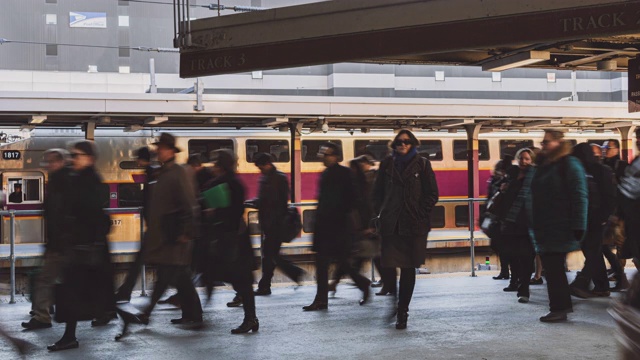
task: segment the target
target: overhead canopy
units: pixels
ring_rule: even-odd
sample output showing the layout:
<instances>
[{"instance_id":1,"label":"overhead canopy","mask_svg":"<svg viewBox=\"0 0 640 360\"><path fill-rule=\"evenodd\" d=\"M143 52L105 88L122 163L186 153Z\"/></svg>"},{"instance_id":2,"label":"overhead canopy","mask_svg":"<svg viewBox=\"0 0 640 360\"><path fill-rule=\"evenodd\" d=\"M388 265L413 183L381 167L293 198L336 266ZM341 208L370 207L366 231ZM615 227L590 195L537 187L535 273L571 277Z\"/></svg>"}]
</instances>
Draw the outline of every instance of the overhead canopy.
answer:
<instances>
[{"instance_id":1,"label":"overhead canopy","mask_svg":"<svg viewBox=\"0 0 640 360\"><path fill-rule=\"evenodd\" d=\"M539 0L533 1L489 0L339 0L189 21L182 26L176 42L181 46L180 76L191 77L351 61L381 63L478 65L491 72L525 66L596 70L621 70L626 68L628 59L637 56L640 39L640 0Z\"/></svg>"}]
</instances>

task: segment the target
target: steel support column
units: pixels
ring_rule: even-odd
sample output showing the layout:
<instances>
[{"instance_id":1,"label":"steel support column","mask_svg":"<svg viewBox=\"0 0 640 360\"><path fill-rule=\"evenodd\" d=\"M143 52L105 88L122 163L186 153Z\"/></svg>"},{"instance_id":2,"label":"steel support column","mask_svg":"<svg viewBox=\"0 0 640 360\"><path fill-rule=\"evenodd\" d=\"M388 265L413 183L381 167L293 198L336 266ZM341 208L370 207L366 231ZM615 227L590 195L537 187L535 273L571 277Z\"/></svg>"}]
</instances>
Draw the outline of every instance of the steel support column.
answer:
<instances>
[{"instance_id":1,"label":"steel support column","mask_svg":"<svg viewBox=\"0 0 640 360\"><path fill-rule=\"evenodd\" d=\"M467 158L468 180L468 197L474 199L480 197L479 176L479 155L478 151L479 145L478 139L480 131L481 124L469 124L464 126L467 136ZM479 203L475 202L474 205L474 218L469 220L475 230L476 222L479 212Z\"/></svg>"},{"instance_id":2,"label":"steel support column","mask_svg":"<svg viewBox=\"0 0 640 360\"><path fill-rule=\"evenodd\" d=\"M300 132L302 124L295 120L289 120L290 137L290 181L291 203L300 202L301 200L301 151Z\"/></svg>"},{"instance_id":3,"label":"steel support column","mask_svg":"<svg viewBox=\"0 0 640 360\"><path fill-rule=\"evenodd\" d=\"M618 127L617 129L621 136L620 151L620 155L623 160L630 163L633 159L634 143L634 136L635 126L626 126L624 127Z\"/></svg>"}]
</instances>

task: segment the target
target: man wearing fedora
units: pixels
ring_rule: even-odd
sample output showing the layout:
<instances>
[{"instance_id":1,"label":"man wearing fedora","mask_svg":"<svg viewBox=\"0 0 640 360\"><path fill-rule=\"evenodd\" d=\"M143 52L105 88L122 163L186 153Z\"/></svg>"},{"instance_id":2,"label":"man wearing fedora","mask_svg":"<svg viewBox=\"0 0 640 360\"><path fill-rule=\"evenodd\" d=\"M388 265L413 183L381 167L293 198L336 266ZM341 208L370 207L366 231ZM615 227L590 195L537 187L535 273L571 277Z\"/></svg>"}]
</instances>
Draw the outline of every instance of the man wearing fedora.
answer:
<instances>
[{"instance_id":1,"label":"man wearing fedora","mask_svg":"<svg viewBox=\"0 0 640 360\"><path fill-rule=\"evenodd\" d=\"M143 322L148 321L148 317L156 304L169 285L175 286L182 305L182 318L170 321L175 324L202 324L202 309L200 300L191 279L190 267L192 255L192 240L194 236L195 212L197 204L192 186L183 167L176 164L175 159L175 154L181 151L175 144L175 139L171 134L162 133L158 141L153 144L157 146L157 159L162 164L155 177L155 183L151 188L148 213L148 230L145 236L144 261L148 264L157 266L157 278L150 303L144 311L142 318Z\"/></svg>"}]
</instances>

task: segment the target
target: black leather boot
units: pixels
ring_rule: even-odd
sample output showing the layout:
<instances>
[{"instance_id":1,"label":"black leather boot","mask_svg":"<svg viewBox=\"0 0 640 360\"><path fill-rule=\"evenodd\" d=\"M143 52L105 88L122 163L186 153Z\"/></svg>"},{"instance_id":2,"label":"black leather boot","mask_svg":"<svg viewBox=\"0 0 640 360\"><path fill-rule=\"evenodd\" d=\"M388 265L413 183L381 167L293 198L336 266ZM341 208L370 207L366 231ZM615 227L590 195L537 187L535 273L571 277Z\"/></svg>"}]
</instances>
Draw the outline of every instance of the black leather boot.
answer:
<instances>
[{"instance_id":1,"label":"black leather boot","mask_svg":"<svg viewBox=\"0 0 640 360\"><path fill-rule=\"evenodd\" d=\"M241 325L237 328L231 330L232 335L233 334L238 334L247 333L250 331L257 332L259 329L259 322L257 318L252 318L254 319L245 319Z\"/></svg>"},{"instance_id":2,"label":"black leather boot","mask_svg":"<svg viewBox=\"0 0 640 360\"><path fill-rule=\"evenodd\" d=\"M396 329L406 329L407 327L408 313L408 309L404 308L398 308L397 314Z\"/></svg>"}]
</instances>

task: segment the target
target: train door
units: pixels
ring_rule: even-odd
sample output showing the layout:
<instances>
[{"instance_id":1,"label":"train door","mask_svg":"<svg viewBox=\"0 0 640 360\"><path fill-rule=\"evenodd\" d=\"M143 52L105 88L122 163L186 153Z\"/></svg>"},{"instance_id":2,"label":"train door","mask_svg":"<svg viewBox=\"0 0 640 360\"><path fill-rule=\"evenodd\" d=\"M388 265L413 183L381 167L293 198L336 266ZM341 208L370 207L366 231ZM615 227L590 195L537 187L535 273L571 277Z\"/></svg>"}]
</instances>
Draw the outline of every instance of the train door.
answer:
<instances>
[{"instance_id":1,"label":"train door","mask_svg":"<svg viewBox=\"0 0 640 360\"><path fill-rule=\"evenodd\" d=\"M44 182L45 178L42 172L32 171L26 172L6 172L2 174L2 189L4 193L4 210L42 210L44 197ZM42 215L16 215L16 243L40 243L44 241L44 223ZM2 221L2 243L6 244L10 243L10 217L4 217Z\"/></svg>"}]
</instances>

